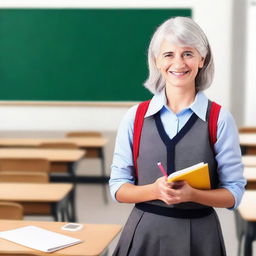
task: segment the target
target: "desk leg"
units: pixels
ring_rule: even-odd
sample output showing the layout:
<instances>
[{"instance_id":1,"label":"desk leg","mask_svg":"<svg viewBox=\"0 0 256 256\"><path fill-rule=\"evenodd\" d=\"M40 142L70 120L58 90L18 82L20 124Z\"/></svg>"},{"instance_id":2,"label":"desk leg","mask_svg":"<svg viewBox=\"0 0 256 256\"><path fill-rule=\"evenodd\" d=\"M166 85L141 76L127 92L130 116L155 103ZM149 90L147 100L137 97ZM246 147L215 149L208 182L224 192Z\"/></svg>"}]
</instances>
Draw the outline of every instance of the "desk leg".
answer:
<instances>
[{"instance_id":1,"label":"desk leg","mask_svg":"<svg viewBox=\"0 0 256 256\"><path fill-rule=\"evenodd\" d=\"M70 222L74 222L72 210L72 206L69 210L71 201L71 191L70 194L69 194L59 202L54 203L52 204L52 208L54 219L55 221ZM69 211L70 210L72 211Z\"/></svg>"},{"instance_id":2,"label":"desk leg","mask_svg":"<svg viewBox=\"0 0 256 256\"><path fill-rule=\"evenodd\" d=\"M106 177L105 166L105 160L104 149L102 148L99 149L99 154L101 161L101 172L102 176L105 180ZM108 191L108 187L106 183L104 181L103 186L103 195L104 201L107 205L108 201L108 197L107 195Z\"/></svg>"},{"instance_id":3,"label":"desk leg","mask_svg":"<svg viewBox=\"0 0 256 256\"><path fill-rule=\"evenodd\" d=\"M246 155L246 146L240 145L241 153L242 155Z\"/></svg>"},{"instance_id":4,"label":"desk leg","mask_svg":"<svg viewBox=\"0 0 256 256\"><path fill-rule=\"evenodd\" d=\"M59 221L58 214L58 207L57 203L52 203L52 208L51 206L52 210L52 215L54 219L55 222L58 222Z\"/></svg>"},{"instance_id":5,"label":"desk leg","mask_svg":"<svg viewBox=\"0 0 256 256\"><path fill-rule=\"evenodd\" d=\"M76 212L76 206L75 202L76 198L75 195L75 191L76 187L74 186L71 192L70 197L69 204L68 202L67 206L68 220L69 218L71 222L75 222L77 221Z\"/></svg>"},{"instance_id":6,"label":"desk leg","mask_svg":"<svg viewBox=\"0 0 256 256\"><path fill-rule=\"evenodd\" d=\"M243 251L244 249L243 256L252 256L252 244L256 234L256 223L254 222L248 222L247 224L245 236L244 242L244 246Z\"/></svg>"},{"instance_id":7,"label":"desk leg","mask_svg":"<svg viewBox=\"0 0 256 256\"><path fill-rule=\"evenodd\" d=\"M77 183L76 176L75 170L76 172L77 163L68 163L68 168L69 172L71 175L73 184L73 188L71 192L70 198L71 208L71 216L70 218L72 222L76 222L77 219L76 214L76 202L75 204L76 196L76 187Z\"/></svg>"}]
</instances>

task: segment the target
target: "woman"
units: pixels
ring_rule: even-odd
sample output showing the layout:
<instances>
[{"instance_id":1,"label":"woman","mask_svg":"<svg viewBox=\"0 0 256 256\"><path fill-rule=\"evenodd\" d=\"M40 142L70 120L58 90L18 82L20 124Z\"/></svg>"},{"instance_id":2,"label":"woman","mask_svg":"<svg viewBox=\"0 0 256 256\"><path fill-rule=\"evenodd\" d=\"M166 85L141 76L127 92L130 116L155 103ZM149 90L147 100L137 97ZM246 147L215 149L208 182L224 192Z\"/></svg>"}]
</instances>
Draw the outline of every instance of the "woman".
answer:
<instances>
[{"instance_id":1,"label":"woman","mask_svg":"<svg viewBox=\"0 0 256 256\"><path fill-rule=\"evenodd\" d=\"M211 103L202 91L211 85L214 67L211 50L207 39L203 31L192 19L184 17L176 17L165 21L156 31L152 38L148 51L149 77L145 85L154 95L145 114L141 137L137 163L133 163L133 144L134 120L138 106L134 106L127 112L120 125L117 135L110 182L110 186L112 197L119 202L136 204L125 226L116 249L114 255L123 256L130 255L135 256L217 256L226 255L222 234L218 219L213 207L220 207L234 209L238 206L244 191L245 181L243 177L243 171L237 129L230 113L221 107L218 119L216 144L211 145L209 141L208 120ZM211 177L211 190L201 190L193 188L184 181L168 183L166 177L162 177L157 165L160 160L167 170L168 174L200 162L208 163Z\"/></svg>"}]
</instances>

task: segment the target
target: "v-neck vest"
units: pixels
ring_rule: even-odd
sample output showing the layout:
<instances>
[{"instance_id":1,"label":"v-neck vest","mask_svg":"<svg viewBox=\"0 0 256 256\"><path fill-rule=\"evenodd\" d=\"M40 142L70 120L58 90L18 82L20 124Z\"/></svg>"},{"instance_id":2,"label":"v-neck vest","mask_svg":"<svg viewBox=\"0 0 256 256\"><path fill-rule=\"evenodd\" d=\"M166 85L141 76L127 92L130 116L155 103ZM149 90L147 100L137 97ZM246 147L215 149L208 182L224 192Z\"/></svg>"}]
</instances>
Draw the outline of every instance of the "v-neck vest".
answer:
<instances>
[{"instance_id":1,"label":"v-neck vest","mask_svg":"<svg viewBox=\"0 0 256 256\"><path fill-rule=\"evenodd\" d=\"M142 185L154 183L162 174L157 166L157 162L161 162L169 174L171 173L201 162L208 163L211 183L211 188L217 188L218 184L217 164L215 158L209 139L208 120L211 102L209 101L207 110L206 121L201 120L194 112L182 129L178 132L176 136L170 139L163 128L159 112L152 116L146 117L144 120L140 141L139 154L137 161L138 169L138 175L137 184ZM174 207L187 209L202 208L206 206L195 203L185 203L172 205L168 205L159 200L147 202L147 203L159 205L166 207Z\"/></svg>"}]
</instances>

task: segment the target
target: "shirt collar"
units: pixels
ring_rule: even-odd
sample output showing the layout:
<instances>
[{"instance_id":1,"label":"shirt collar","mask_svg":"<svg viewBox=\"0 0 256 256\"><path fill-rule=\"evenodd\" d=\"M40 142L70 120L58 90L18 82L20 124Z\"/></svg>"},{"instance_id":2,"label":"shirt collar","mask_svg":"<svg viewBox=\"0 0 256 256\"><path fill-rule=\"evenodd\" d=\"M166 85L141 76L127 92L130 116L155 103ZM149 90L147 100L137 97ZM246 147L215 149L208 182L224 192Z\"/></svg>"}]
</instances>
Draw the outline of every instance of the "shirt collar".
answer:
<instances>
[{"instance_id":1,"label":"shirt collar","mask_svg":"<svg viewBox=\"0 0 256 256\"><path fill-rule=\"evenodd\" d=\"M201 119L204 121L206 121L206 117L208 104L208 99L202 91L198 92L193 103L190 105L190 109Z\"/></svg>"},{"instance_id":2,"label":"shirt collar","mask_svg":"<svg viewBox=\"0 0 256 256\"><path fill-rule=\"evenodd\" d=\"M197 94L194 101L187 109L191 109L198 117L204 121L206 121L206 116L208 103L208 99L202 91L201 91L197 93ZM154 95L150 103L147 111L145 117L147 117L153 115L159 111L165 106L166 106L166 99L165 90L163 90L159 93Z\"/></svg>"},{"instance_id":3,"label":"shirt collar","mask_svg":"<svg viewBox=\"0 0 256 256\"><path fill-rule=\"evenodd\" d=\"M153 115L162 109L166 104L166 98L165 91L164 89L159 93L154 95L150 102L148 109L145 115L145 117L151 116Z\"/></svg>"}]
</instances>

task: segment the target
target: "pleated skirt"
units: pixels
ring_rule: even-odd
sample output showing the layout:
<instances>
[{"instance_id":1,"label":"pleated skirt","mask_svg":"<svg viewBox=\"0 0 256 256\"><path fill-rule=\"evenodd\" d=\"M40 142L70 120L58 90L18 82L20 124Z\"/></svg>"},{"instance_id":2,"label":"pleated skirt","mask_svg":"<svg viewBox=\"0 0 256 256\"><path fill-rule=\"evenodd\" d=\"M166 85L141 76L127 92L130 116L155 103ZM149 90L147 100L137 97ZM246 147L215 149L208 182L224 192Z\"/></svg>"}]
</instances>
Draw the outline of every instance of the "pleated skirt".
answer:
<instances>
[{"instance_id":1,"label":"pleated skirt","mask_svg":"<svg viewBox=\"0 0 256 256\"><path fill-rule=\"evenodd\" d=\"M215 211L205 217L188 219L169 217L143 211L134 207L122 232L120 239L113 255L114 256L226 256L226 253L221 229L218 217Z\"/></svg>"}]
</instances>

